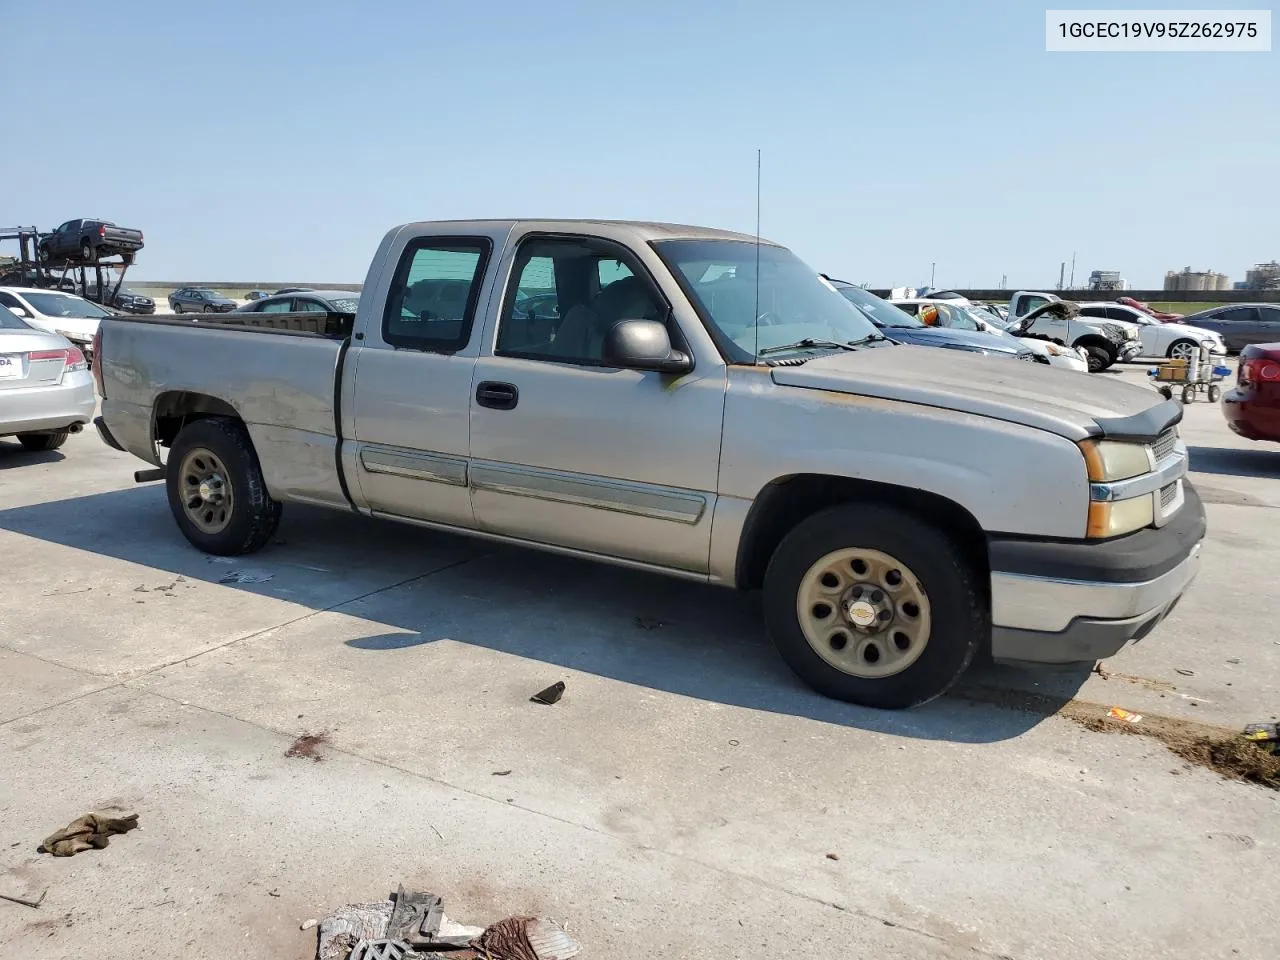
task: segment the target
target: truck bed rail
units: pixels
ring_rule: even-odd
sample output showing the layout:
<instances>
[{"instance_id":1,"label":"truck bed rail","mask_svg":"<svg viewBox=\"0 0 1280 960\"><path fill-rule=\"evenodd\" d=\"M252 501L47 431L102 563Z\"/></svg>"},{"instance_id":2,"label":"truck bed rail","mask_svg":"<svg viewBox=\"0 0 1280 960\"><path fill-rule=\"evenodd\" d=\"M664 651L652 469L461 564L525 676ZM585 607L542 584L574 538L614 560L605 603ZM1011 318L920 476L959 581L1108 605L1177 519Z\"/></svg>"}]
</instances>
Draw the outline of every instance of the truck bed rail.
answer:
<instances>
[{"instance_id":1,"label":"truck bed rail","mask_svg":"<svg viewBox=\"0 0 1280 960\"><path fill-rule=\"evenodd\" d=\"M207 327L217 329L232 329L273 334L309 335L339 340L347 339L353 331L355 314L346 312L309 312L283 313L233 313L191 315L161 314L149 316L116 316L112 320L150 324Z\"/></svg>"}]
</instances>

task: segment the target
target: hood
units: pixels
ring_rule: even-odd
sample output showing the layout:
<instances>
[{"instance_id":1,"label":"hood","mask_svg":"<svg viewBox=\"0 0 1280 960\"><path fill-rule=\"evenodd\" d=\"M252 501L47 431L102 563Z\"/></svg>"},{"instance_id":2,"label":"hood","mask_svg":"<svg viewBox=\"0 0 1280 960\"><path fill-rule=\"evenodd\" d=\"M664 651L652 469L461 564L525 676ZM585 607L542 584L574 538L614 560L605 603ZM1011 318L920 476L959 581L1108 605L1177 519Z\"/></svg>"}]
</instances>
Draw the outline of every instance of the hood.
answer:
<instances>
[{"instance_id":1,"label":"hood","mask_svg":"<svg viewBox=\"0 0 1280 960\"><path fill-rule=\"evenodd\" d=\"M772 368L771 375L777 384L939 407L1043 429L1075 441L1094 435L1151 440L1182 416L1182 406L1175 401L1163 401L1148 388L1041 364L1011 364L999 357L943 355L940 351L900 347L889 349L862 349L814 358L801 365Z\"/></svg>"},{"instance_id":2,"label":"hood","mask_svg":"<svg viewBox=\"0 0 1280 960\"><path fill-rule=\"evenodd\" d=\"M1020 345L1007 341L1000 337L980 332L926 326L916 327L886 327L879 327L880 332L890 339L913 345L938 347L1014 355L1020 352Z\"/></svg>"}]
</instances>

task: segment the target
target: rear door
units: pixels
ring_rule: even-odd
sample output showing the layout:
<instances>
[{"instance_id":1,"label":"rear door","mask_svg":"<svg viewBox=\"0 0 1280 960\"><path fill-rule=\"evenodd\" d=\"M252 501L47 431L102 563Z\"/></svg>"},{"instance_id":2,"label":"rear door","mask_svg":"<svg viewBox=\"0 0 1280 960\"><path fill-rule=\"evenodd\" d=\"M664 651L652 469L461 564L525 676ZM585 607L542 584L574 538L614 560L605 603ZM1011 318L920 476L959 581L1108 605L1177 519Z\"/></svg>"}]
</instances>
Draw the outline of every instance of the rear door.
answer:
<instances>
[{"instance_id":1,"label":"rear door","mask_svg":"<svg viewBox=\"0 0 1280 960\"><path fill-rule=\"evenodd\" d=\"M381 315L359 318L364 340L354 340L348 355L343 400L343 435L353 439L343 447L344 472L352 481L350 494L360 507L375 514L404 517L468 528L474 525L469 484L469 437L468 408L482 316L492 283L489 267L501 250L509 228L459 225L455 228L434 224L430 234L418 234L409 226L378 253L388 268L361 297L362 309L381 305Z\"/></svg>"},{"instance_id":2,"label":"rear door","mask_svg":"<svg viewBox=\"0 0 1280 960\"><path fill-rule=\"evenodd\" d=\"M703 574L707 571L726 385L724 364L699 356L695 370L679 377L612 366L603 359L603 335L620 319L664 320L676 347L688 349L672 304L653 275L626 246L593 236L527 234L502 269L507 278L495 332L488 330L476 368L470 415L473 505L480 528L518 538ZM534 296L555 297L555 309L517 310L515 304Z\"/></svg>"}]
</instances>

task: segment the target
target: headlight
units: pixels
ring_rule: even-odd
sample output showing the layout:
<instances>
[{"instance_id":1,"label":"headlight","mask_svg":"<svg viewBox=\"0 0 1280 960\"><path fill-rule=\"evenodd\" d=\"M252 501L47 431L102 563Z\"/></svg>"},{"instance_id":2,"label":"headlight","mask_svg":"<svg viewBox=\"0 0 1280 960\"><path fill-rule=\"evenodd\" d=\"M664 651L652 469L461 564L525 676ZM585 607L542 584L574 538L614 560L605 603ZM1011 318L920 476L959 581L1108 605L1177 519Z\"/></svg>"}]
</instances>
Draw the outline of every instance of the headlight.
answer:
<instances>
[{"instance_id":1,"label":"headlight","mask_svg":"<svg viewBox=\"0 0 1280 960\"><path fill-rule=\"evenodd\" d=\"M1055 344L1046 344L1046 353L1052 356L1059 356L1064 355L1064 351Z\"/></svg>"},{"instance_id":2,"label":"headlight","mask_svg":"<svg viewBox=\"0 0 1280 960\"><path fill-rule=\"evenodd\" d=\"M1136 531L1153 523L1154 519L1154 508L1152 495L1148 493L1131 499L1107 502L1091 501L1089 507L1086 536L1090 538L1105 538L1118 536Z\"/></svg>"},{"instance_id":3,"label":"headlight","mask_svg":"<svg viewBox=\"0 0 1280 960\"><path fill-rule=\"evenodd\" d=\"M1152 459L1147 445L1127 442L1103 440L1084 440L1079 445L1085 459L1089 482L1095 483L1113 482L1123 480L1146 473L1153 469Z\"/></svg>"}]
</instances>

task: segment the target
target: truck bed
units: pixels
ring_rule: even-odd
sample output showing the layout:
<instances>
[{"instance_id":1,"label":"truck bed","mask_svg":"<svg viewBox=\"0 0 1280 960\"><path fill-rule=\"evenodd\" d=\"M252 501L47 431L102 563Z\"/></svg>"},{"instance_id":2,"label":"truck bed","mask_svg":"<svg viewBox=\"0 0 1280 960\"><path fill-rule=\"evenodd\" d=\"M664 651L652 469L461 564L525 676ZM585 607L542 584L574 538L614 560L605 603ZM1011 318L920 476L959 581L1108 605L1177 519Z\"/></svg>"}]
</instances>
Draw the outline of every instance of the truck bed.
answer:
<instances>
[{"instance_id":1,"label":"truck bed","mask_svg":"<svg viewBox=\"0 0 1280 960\"><path fill-rule=\"evenodd\" d=\"M262 313L178 314L158 314L146 316L126 315L112 318L123 321L164 325L178 325L186 327L205 327L217 329L232 329L256 333L299 334L323 337L329 339L344 340L351 336L354 323L354 314L341 312L319 312L310 311L290 313Z\"/></svg>"}]
</instances>

